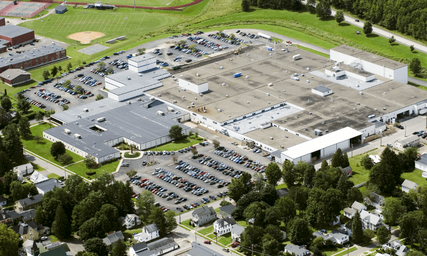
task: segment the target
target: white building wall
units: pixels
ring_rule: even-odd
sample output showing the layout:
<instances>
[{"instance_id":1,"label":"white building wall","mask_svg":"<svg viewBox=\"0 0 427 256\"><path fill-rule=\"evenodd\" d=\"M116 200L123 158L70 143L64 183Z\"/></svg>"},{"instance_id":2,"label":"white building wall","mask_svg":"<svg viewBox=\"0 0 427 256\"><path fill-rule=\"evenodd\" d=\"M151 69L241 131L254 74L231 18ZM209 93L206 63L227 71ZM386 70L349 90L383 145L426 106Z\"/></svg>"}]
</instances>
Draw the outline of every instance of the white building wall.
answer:
<instances>
[{"instance_id":1,"label":"white building wall","mask_svg":"<svg viewBox=\"0 0 427 256\"><path fill-rule=\"evenodd\" d=\"M336 151L337 147L335 143L334 145L332 145L323 149L322 151L321 149L321 158L326 157L330 155L333 155Z\"/></svg>"},{"instance_id":2,"label":"white building wall","mask_svg":"<svg viewBox=\"0 0 427 256\"><path fill-rule=\"evenodd\" d=\"M415 162L415 168L420 170L424 172L427 172L427 166L421 163L417 162Z\"/></svg>"},{"instance_id":3,"label":"white building wall","mask_svg":"<svg viewBox=\"0 0 427 256\"><path fill-rule=\"evenodd\" d=\"M184 79L179 78L179 86L181 87L189 90L196 93L203 93L209 90L208 86L208 82L198 85L194 83L188 81Z\"/></svg>"},{"instance_id":4,"label":"white building wall","mask_svg":"<svg viewBox=\"0 0 427 256\"><path fill-rule=\"evenodd\" d=\"M363 137L367 137L371 135L376 134L375 125L370 125L372 126L369 126L363 129L359 130L359 132L363 133Z\"/></svg>"},{"instance_id":5,"label":"white building wall","mask_svg":"<svg viewBox=\"0 0 427 256\"><path fill-rule=\"evenodd\" d=\"M110 79L107 75L105 78L105 87L106 89L111 90L125 86L127 86L117 81Z\"/></svg>"},{"instance_id":6,"label":"white building wall","mask_svg":"<svg viewBox=\"0 0 427 256\"><path fill-rule=\"evenodd\" d=\"M370 81L374 79L375 79L375 75L374 74L372 75L367 77L363 76L350 72L347 72L346 70L346 75L353 78L366 82Z\"/></svg>"},{"instance_id":7,"label":"white building wall","mask_svg":"<svg viewBox=\"0 0 427 256\"><path fill-rule=\"evenodd\" d=\"M394 80L406 84L408 83L408 66L405 66L398 69L394 70Z\"/></svg>"},{"instance_id":8,"label":"white building wall","mask_svg":"<svg viewBox=\"0 0 427 256\"><path fill-rule=\"evenodd\" d=\"M143 72L156 68L156 58L150 58L146 60L142 60L138 62L135 62L132 58L128 60L129 70L136 72ZM139 57L138 59L140 59Z\"/></svg>"}]
</instances>

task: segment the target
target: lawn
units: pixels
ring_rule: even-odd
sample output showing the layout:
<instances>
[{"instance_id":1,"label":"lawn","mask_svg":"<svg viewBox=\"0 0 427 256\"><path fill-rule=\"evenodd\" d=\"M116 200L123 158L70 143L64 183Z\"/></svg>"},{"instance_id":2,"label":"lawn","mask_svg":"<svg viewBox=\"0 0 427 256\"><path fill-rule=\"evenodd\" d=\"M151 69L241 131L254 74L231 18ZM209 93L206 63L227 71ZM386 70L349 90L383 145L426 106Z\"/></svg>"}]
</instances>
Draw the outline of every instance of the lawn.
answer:
<instances>
[{"instance_id":1,"label":"lawn","mask_svg":"<svg viewBox=\"0 0 427 256\"><path fill-rule=\"evenodd\" d=\"M120 161L118 159L117 161L103 165L96 169L88 169L85 165L83 161L69 166L68 165L67 169L85 178L90 178L86 175L86 171L90 170L91 171L96 171L96 174L91 176L93 178L97 178L100 174L109 173L115 172Z\"/></svg>"},{"instance_id":2,"label":"lawn","mask_svg":"<svg viewBox=\"0 0 427 256\"><path fill-rule=\"evenodd\" d=\"M213 240L214 241L215 241L216 235L215 234L211 234L207 236L209 238Z\"/></svg>"},{"instance_id":3,"label":"lawn","mask_svg":"<svg viewBox=\"0 0 427 256\"><path fill-rule=\"evenodd\" d=\"M299 48L306 51L311 52L324 57L326 58L330 58L330 56L324 53L314 50L311 49L300 45L295 45Z\"/></svg>"},{"instance_id":4,"label":"lawn","mask_svg":"<svg viewBox=\"0 0 427 256\"><path fill-rule=\"evenodd\" d=\"M147 150L162 151L166 150L167 151L176 151L180 149L185 148L203 141L203 138L200 138L196 139L193 137L186 137L186 138L172 142L167 143L160 146L155 147Z\"/></svg>"},{"instance_id":5,"label":"lawn","mask_svg":"<svg viewBox=\"0 0 427 256\"><path fill-rule=\"evenodd\" d=\"M182 225L190 229L191 229L195 228L191 225L190 224L190 220L186 220L182 222L181 221L181 225Z\"/></svg>"},{"instance_id":6,"label":"lawn","mask_svg":"<svg viewBox=\"0 0 427 256\"><path fill-rule=\"evenodd\" d=\"M401 178L406 179L407 179L418 184L419 185L424 184L426 183L426 179L421 176L422 175L422 171L417 169L412 172L404 172L401 176Z\"/></svg>"},{"instance_id":7,"label":"lawn","mask_svg":"<svg viewBox=\"0 0 427 256\"><path fill-rule=\"evenodd\" d=\"M211 227L208 227L202 230L198 231L200 233L204 235L205 235L209 234L213 232L213 226L209 226Z\"/></svg>"},{"instance_id":8,"label":"lawn","mask_svg":"<svg viewBox=\"0 0 427 256\"><path fill-rule=\"evenodd\" d=\"M225 246L231 243L231 235L230 233L223 236L219 237L218 236L218 241L219 243L224 245Z\"/></svg>"},{"instance_id":9,"label":"lawn","mask_svg":"<svg viewBox=\"0 0 427 256\"><path fill-rule=\"evenodd\" d=\"M344 251L344 249L341 250L343 250L342 252L335 255L333 256L343 256L349 253L350 252L356 251L358 249L354 246L352 247L351 247L348 251L346 247ZM327 254L328 256L328 253Z\"/></svg>"},{"instance_id":10,"label":"lawn","mask_svg":"<svg viewBox=\"0 0 427 256\"><path fill-rule=\"evenodd\" d=\"M21 140L23 144L24 148L50 161L60 166L62 166L62 164L55 160L53 156L50 153L50 149L53 143L52 142L45 139L42 139L40 143L37 143L34 139L30 139L28 140ZM43 138L43 131L52 127L47 123L43 124L35 125L30 128L33 136L39 136ZM74 163L75 162L85 159L84 158L74 153L67 150L66 153L70 155L72 158Z\"/></svg>"},{"instance_id":11,"label":"lawn","mask_svg":"<svg viewBox=\"0 0 427 256\"><path fill-rule=\"evenodd\" d=\"M51 173L47 175L47 178L51 179L54 178L52 179L57 179L57 181L60 177L60 176L54 173Z\"/></svg>"},{"instance_id":12,"label":"lawn","mask_svg":"<svg viewBox=\"0 0 427 256\"><path fill-rule=\"evenodd\" d=\"M283 188L287 188L287 187L286 183L282 183L284 184L280 184L276 186L276 190L282 189Z\"/></svg>"},{"instance_id":13,"label":"lawn","mask_svg":"<svg viewBox=\"0 0 427 256\"><path fill-rule=\"evenodd\" d=\"M132 154L129 152L125 152L124 157L127 158L135 158L139 157L141 153L139 152L135 152Z\"/></svg>"},{"instance_id":14,"label":"lawn","mask_svg":"<svg viewBox=\"0 0 427 256\"><path fill-rule=\"evenodd\" d=\"M49 235L50 241L53 243L59 240L58 239L57 237L53 235Z\"/></svg>"},{"instance_id":15,"label":"lawn","mask_svg":"<svg viewBox=\"0 0 427 256\"><path fill-rule=\"evenodd\" d=\"M240 220L242 221L237 221L238 224L243 227L246 227L247 225L246 221Z\"/></svg>"},{"instance_id":16,"label":"lawn","mask_svg":"<svg viewBox=\"0 0 427 256\"><path fill-rule=\"evenodd\" d=\"M373 155L377 154L378 150L374 150L376 151L370 151L366 153L354 156L349 158L349 162L351 167L353 171L352 178L351 176L350 180L353 181L355 185L362 183L369 180L369 170L367 170L362 166L360 164L361 159L366 155Z\"/></svg>"},{"instance_id":17,"label":"lawn","mask_svg":"<svg viewBox=\"0 0 427 256\"><path fill-rule=\"evenodd\" d=\"M108 4L117 5L129 5L133 6L135 1L135 5L138 6L159 7L166 6L181 5L181 3L177 4L174 2L178 2L180 1L166 0L107 0ZM99 2L98 0L87 0L84 2L88 3L92 3ZM193 1L181 1L187 3L191 2Z\"/></svg>"}]
</instances>

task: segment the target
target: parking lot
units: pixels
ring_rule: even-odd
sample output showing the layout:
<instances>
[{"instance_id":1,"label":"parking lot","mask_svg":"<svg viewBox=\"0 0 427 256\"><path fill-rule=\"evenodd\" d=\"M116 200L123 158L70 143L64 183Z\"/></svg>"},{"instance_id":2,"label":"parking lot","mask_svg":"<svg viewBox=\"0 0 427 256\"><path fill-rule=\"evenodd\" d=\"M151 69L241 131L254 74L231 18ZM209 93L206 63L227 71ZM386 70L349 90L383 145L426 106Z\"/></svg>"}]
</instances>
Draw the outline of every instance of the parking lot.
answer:
<instances>
[{"instance_id":1,"label":"parking lot","mask_svg":"<svg viewBox=\"0 0 427 256\"><path fill-rule=\"evenodd\" d=\"M132 169L136 170L138 174L137 179L132 180L135 194L140 194L143 190L148 189L156 194L156 200L162 207L179 212L178 206L185 212L184 204L190 209L195 205L201 205L205 202L221 198L225 194L219 194L227 191L227 187L232 178L240 178L243 172L247 172L252 175L256 172L263 172L266 165L259 162L267 162L267 159L252 151L246 151L240 148L232 146L221 150L222 156L219 155L220 152L213 149L212 144L204 146L197 145L197 149L200 156L194 160L190 151L182 153L174 152L178 159L179 164L174 164L172 155L145 155L140 159L135 160L129 159L123 160L130 165L127 167L121 167L120 171L114 175L117 180L127 180L126 172ZM143 166L143 162L150 162L155 160L157 164L150 166ZM235 155L233 160L229 159Z\"/></svg>"}]
</instances>

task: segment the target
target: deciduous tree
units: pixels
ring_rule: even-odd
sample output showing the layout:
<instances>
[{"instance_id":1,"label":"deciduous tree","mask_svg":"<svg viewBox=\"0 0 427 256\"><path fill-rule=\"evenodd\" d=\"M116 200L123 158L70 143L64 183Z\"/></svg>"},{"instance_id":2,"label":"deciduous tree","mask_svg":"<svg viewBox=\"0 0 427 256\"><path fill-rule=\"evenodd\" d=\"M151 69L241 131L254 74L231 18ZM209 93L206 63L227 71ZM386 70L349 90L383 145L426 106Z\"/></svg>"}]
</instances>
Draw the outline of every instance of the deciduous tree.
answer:
<instances>
[{"instance_id":1,"label":"deciduous tree","mask_svg":"<svg viewBox=\"0 0 427 256\"><path fill-rule=\"evenodd\" d=\"M241 180L239 179L233 178L231 182L228 187L228 196L236 202L242 197L245 191L245 186Z\"/></svg>"},{"instance_id":2,"label":"deciduous tree","mask_svg":"<svg viewBox=\"0 0 427 256\"><path fill-rule=\"evenodd\" d=\"M381 244L387 244L391 237L391 235L390 233L385 226L381 226L377 231L377 239L380 245Z\"/></svg>"},{"instance_id":3,"label":"deciduous tree","mask_svg":"<svg viewBox=\"0 0 427 256\"><path fill-rule=\"evenodd\" d=\"M275 206L276 207L280 210L281 215L281 219L279 219L285 223L286 223L292 219L296 216L296 206L294 202L290 197L284 196L277 200Z\"/></svg>"},{"instance_id":4,"label":"deciduous tree","mask_svg":"<svg viewBox=\"0 0 427 256\"><path fill-rule=\"evenodd\" d=\"M19 99L17 103L17 108L18 110L24 112L22 113L27 113L30 108L31 108L31 104L24 98L25 99ZM19 95L21 95L20 93Z\"/></svg>"},{"instance_id":5,"label":"deciduous tree","mask_svg":"<svg viewBox=\"0 0 427 256\"><path fill-rule=\"evenodd\" d=\"M92 239L88 239L84 244L84 247L87 252L90 252L95 253L99 256L106 256L108 255L108 251L107 246L103 243L102 239L98 238L90 238Z\"/></svg>"},{"instance_id":6,"label":"deciduous tree","mask_svg":"<svg viewBox=\"0 0 427 256\"><path fill-rule=\"evenodd\" d=\"M30 125L28 118L24 116L24 117L21 118L19 122L19 132L22 138L26 139L30 138L32 133L31 134Z\"/></svg>"},{"instance_id":7,"label":"deciduous tree","mask_svg":"<svg viewBox=\"0 0 427 256\"><path fill-rule=\"evenodd\" d=\"M113 248L111 252L111 256L120 256L127 255L126 250L126 244L122 241L124 240L119 239L118 241L113 244Z\"/></svg>"},{"instance_id":8,"label":"deciduous tree","mask_svg":"<svg viewBox=\"0 0 427 256\"><path fill-rule=\"evenodd\" d=\"M173 139L173 140L177 140L181 139L183 135L182 134L182 128L178 125L174 125L170 128L169 133L169 137Z\"/></svg>"},{"instance_id":9,"label":"deciduous tree","mask_svg":"<svg viewBox=\"0 0 427 256\"><path fill-rule=\"evenodd\" d=\"M336 22L340 25L345 19L344 15L342 11L337 11L335 15L335 18Z\"/></svg>"},{"instance_id":10,"label":"deciduous tree","mask_svg":"<svg viewBox=\"0 0 427 256\"><path fill-rule=\"evenodd\" d=\"M317 17L322 20L326 19L331 16L331 8L329 3L330 2L326 0L322 0L317 4L316 9L316 13Z\"/></svg>"},{"instance_id":11,"label":"deciduous tree","mask_svg":"<svg viewBox=\"0 0 427 256\"><path fill-rule=\"evenodd\" d=\"M274 162L270 162L267 167L265 171L266 179L267 177L267 182L272 185L276 186L277 183L280 179L282 175L281 171L278 165Z\"/></svg>"},{"instance_id":12,"label":"deciduous tree","mask_svg":"<svg viewBox=\"0 0 427 256\"><path fill-rule=\"evenodd\" d=\"M363 30L366 36L369 36L372 32L373 31L372 24L370 21L367 21L364 23Z\"/></svg>"},{"instance_id":13,"label":"deciduous tree","mask_svg":"<svg viewBox=\"0 0 427 256\"><path fill-rule=\"evenodd\" d=\"M3 135L3 142L4 148L10 159L13 163L18 164L22 163L24 159L23 148L22 142L21 142L18 130L18 126L15 124L11 123L6 126L2 131Z\"/></svg>"},{"instance_id":14,"label":"deciduous tree","mask_svg":"<svg viewBox=\"0 0 427 256\"><path fill-rule=\"evenodd\" d=\"M5 224L0 224L0 255L17 256L18 256L19 242L20 241L19 236L17 233Z\"/></svg>"},{"instance_id":15,"label":"deciduous tree","mask_svg":"<svg viewBox=\"0 0 427 256\"><path fill-rule=\"evenodd\" d=\"M295 218L291 226L290 231L290 239L293 244L300 245L305 245L309 243L312 237L312 234L309 228L309 223L305 220L301 218L297 217L298 218Z\"/></svg>"},{"instance_id":16,"label":"deciduous tree","mask_svg":"<svg viewBox=\"0 0 427 256\"><path fill-rule=\"evenodd\" d=\"M65 145L60 141L58 141L53 143L50 150L51 154L54 158L56 158L60 155L62 155L66 153Z\"/></svg>"},{"instance_id":17,"label":"deciduous tree","mask_svg":"<svg viewBox=\"0 0 427 256\"><path fill-rule=\"evenodd\" d=\"M398 221L402 216L405 212L405 208L402 204L401 200L397 198L389 197L385 199L385 204L383 207L383 212L382 212L384 219L385 223L386 223L390 226L390 230L391 232L391 227L392 225L396 225Z\"/></svg>"}]
</instances>

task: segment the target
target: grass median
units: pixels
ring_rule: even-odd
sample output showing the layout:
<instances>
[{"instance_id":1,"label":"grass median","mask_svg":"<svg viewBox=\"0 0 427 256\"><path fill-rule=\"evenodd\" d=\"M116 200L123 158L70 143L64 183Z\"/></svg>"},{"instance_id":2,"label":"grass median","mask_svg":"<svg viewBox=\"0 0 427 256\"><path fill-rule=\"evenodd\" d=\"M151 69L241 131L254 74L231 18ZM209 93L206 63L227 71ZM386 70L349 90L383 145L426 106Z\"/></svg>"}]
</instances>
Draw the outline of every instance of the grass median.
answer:
<instances>
[{"instance_id":1,"label":"grass median","mask_svg":"<svg viewBox=\"0 0 427 256\"><path fill-rule=\"evenodd\" d=\"M188 147L192 145L198 144L198 143L203 141L205 139L198 137L197 139L193 136L191 137L187 137L183 139L177 140L176 141L167 143L160 146L155 147L147 150L158 151L176 151L180 149Z\"/></svg>"}]
</instances>

